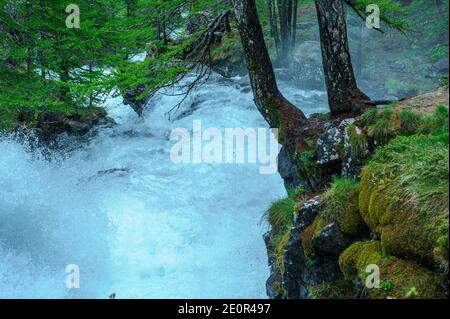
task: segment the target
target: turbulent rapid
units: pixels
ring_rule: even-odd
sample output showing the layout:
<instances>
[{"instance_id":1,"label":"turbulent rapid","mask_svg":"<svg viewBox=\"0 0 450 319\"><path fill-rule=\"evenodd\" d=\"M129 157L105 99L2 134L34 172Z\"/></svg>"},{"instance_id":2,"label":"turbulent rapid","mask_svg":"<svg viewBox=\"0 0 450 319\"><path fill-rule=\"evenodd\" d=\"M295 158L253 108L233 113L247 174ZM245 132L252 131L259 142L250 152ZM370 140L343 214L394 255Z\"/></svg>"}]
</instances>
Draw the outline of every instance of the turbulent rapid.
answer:
<instances>
[{"instance_id":1,"label":"turbulent rapid","mask_svg":"<svg viewBox=\"0 0 450 319\"><path fill-rule=\"evenodd\" d=\"M265 281L269 273L266 251L262 237L266 227L262 217L271 202L284 196L286 192L279 174L260 175L258 164L225 165L221 164L173 164L170 159L170 150L174 143L169 138L171 130L178 127L191 128L193 120L200 119L205 127L226 128L268 127L254 106L247 78L225 79L213 76L205 85L195 89L170 121L165 113L183 97L160 94L149 103L144 116L140 118L118 97L108 99L104 106L118 124L111 128L102 128L86 142L72 149L62 157L56 154L49 160L11 138L0 138L0 298L106 298L113 293L119 298L266 298ZM307 114L326 111L325 92L303 91L284 85L281 90ZM65 269L68 264L78 265L80 270L80 289L68 289L65 282L67 275Z\"/></svg>"}]
</instances>

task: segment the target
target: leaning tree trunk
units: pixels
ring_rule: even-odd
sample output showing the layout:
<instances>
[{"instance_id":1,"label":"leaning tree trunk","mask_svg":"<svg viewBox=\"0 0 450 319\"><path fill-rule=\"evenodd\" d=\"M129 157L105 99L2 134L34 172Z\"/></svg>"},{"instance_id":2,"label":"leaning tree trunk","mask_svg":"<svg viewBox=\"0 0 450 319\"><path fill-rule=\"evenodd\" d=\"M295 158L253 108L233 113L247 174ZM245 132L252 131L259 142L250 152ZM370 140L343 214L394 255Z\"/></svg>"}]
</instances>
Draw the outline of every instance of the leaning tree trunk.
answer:
<instances>
[{"instance_id":1,"label":"leaning tree trunk","mask_svg":"<svg viewBox=\"0 0 450 319\"><path fill-rule=\"evenodd\" d=\"M343 0L315 0L319 24L325 80L328 93L329 106L332 116L348 113L360 112L362 108L366 107L365 101L371 100L362 91L358 89L351 61L351 57L349 52L346 19Z\"/></svg>"},{"instance_id":2,"label":"leaning tree trunk","mask_svg":"<svg viewBox=\"0 0 450 319\"><path fill-rule=\"evenodd\" d=\"M273 68L264 39L262 30L256 8L255 0L233 0L233 6L240 35L253 92L256 105L259 111L272 128L279 128L281 143L285 145L290 143L293 134L307 121L305 115L296 107L284 98L280 92L277 85Z\"/></svg>"}]
</instances>

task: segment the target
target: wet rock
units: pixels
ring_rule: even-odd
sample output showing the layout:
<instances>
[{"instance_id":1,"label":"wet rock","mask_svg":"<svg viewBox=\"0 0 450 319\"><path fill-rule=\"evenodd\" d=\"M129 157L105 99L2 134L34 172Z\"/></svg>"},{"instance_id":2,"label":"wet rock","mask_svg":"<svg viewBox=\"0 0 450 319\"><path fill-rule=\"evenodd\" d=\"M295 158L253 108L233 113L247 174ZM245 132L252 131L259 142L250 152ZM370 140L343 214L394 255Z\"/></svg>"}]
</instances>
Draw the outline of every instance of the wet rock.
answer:
<instances>
[{"instance_id":1,"label":"wet rock","mask_svg":"<svg viewBox=\"0 0 450 319\"><path fill-rule=\"evenodd\" d=\"M266 282L266 293L270 300L271 299L279 299L283 298L283 295L279 287L280 287L281 277L279 273L272 273L269 277Z\"/></svg>"},{"instance_id":2,"label":"wet rock","mask_svg":"<svg viewBox=\"0 0 450 319\"><path fill-rule=\"evenodd\" d=\"M17 119L19 123L24 123L31 122L34 120L35 114L35 110L31 108L24 108L19 111L18 117Z\"/></svg>"},{"instance_id":3,"label":"wet rock","mask_svg":"<svg viewBox=\"0 0 450 319\"><path fill-rule=\"evenodd\" d=\"M66 114L63 111L41 112L38 116L36 127L39 133L42 142L48 142L55 139L59 135L66 132L68 135L83 136L90 132L95 126L111 126L115 125L114 120L108 117L106 112L102 109L98 108L86 114L78 114L80 113Z\"/></svg>"},{"instance_id":4,"label":"wet rock","mask_svg":"<svg viewBox=\"0 0 450 319\"><path fill-rule=\"evenodd\" d=\"M294 188L302 184L302 182L299 178L297 173L299 168L291 156L284 147L282 147L278 156L278 171L281 177L283 178L286 189Z\"/></svg>"},{"instance_id":5,"label":"wet rock","mask_svg":"<svg viewBox=\"0 0 450 319\"><path fill-rule=\"evenodd\" d=\"M66 115L61 111L56 111L54 112L41 112L38 116L38 121L37 126L41 131L42 135L44 139L48 139L64 132L68 131L68 125L66 121Z\"/></svg>"},{"instance_id":6,"label":"wet rock","mask_svg":"<svg viewBox=\"0 0 450 319\"><path fill-rule=\"evenodd\" d=\"M303 204L298 214L294 214L293 221L293 226L291 230L289 240L285 247L284 260L284 272L282 275L282 283L287 298L294 299L309 299L310 297L309 293L306 288L306 285L314 283L314 279L310 272L309 263L300 244L301 242L300 237L302 233L314 220L319 213L321 203L319 198L316 197Z\"/></svg>"},{"instance_id":7,"label":"wet rock","mask_svg":"<svg viewBox=\"0 0 450 319\"><path fill-rule=\"evenodd\" d=\"M322 205L320 197L314 197L303 204L300 210L293 218L293 226L290 232L289 240L285 246L283 259L284 261L284 270L281 274L282 278L282 285L281 289L284 298L293 299L311 299L311 294L307 287L315 286L324 282L334 282L342 277L338 262L339 255L351 244L352 240L344 235L335 223L331 223L320 229L319 233L312 241L312 247L314 255L314 261L307 258L302 243L302 236L304 231L313 224L316 218L318 218ZM274 271L273 273L272 281L274 277Z\"/></svg>"},{"instance_id":8,"label":"wet rock","mask_svg":"<svg viewBox=\"0 0 450 319\"><path fill-rule=\"evenodd\" d=\"M329 256L329 255L338 257L349 245L352 242L342 234L339 229L336 223L331 223L323 228L320 232L319 235L312 240L312 244L313 248L316 253L315 256L320 260L323 255L326 260Z\"/></svg>"},{"instance_id":9,"label":"wet rock","mask_svg":"<svg viewBox=\"0 0 450 319\"><path fill-rule=\"evenodd\" d=\"M344 147L344 135L342 131L338 128L331 128L321 135L317 141L316 149L317 155L317 163L320 165L330 164L331 163L337 161L341 158L341 152Z\"/></svg>"}]
</instances>

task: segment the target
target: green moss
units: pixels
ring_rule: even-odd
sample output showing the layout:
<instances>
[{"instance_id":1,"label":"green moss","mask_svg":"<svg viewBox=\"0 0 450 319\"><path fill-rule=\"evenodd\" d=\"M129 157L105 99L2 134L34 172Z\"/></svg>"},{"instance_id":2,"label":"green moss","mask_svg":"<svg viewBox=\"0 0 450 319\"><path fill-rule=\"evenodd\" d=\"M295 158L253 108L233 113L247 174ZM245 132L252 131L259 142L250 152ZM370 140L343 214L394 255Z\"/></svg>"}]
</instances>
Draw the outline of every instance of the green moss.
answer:
<instances>
[{"instance_id":1,"label":"green moss","mask_svg":"<svg viewBox=\"0 0 450 319\"><path fill-rule=\"evenodd\" d=\"M282 272L280 273L284 273L284 253L285 247L289 240L290 236L290 232L288 232L282 236L280 241L279 241L278 245L275 250L275 259L278 269Z\"/></svg>"},{"instance_id":2,"label":"green moss","mask_svg":"<svg viewBox=\"0 0 450 319\"><path fill-rule=\"evenodd\" d=\"M364 284L369 273L366 272L368 265L377 265L380 270L380 288L365 289L371 298L409 298L413 297L424 298L445 298L439 287L440 276L412 261L403 260L396 257L383 254L380 241L370 241L368 242L356 242L344 251L339 258L339 264L342 272L347 280L351 280L357 276Z\"/></svg>"},{"instance_id":3,"label":"green moss","mask_svg":"<svg viewBox=\"0 0 450 319\"><path fill-rule=\"evenodd\" d=\"M320 233L323 228L331 223L335 222L343 234L350 236L358 236L363 232L366 226L359 213L358 201L359 195L359 185L357 181L345 178L335 178L326 192L323 194L322 199L323 204L320 212L314 220L302 233L300 239L305 255L309 259L314 260L314 250L312 246L313 241Z\"/></svg>"},{"instance_id":4,"label":"green moss","mask_svg":"<svg viewBox=\"0 0 450 319\"><path fill-rule=\"evenodd\" d=\"M292 226L292 218L296 209L298 210L301 205L301 196L304 191L300 188L288 190L288 195L286 198L273 202L266 214L266 218L271 226L269 237L271 244L275 249L276 261L279 267L283 268L283 257L284 247L288 240L290 231Z\"/></svg>"},{"instance_id":5,"label":"green moss","mask_svg":"<svg viewBox=\"0 0 450 319\"><path fill-rule=\"evenodd\" d=\"M381 243L385 252L393 255L434 261L444 269L448 269L448 206L449 202L448 171L448 132L440 135L417 135L409 137L397 137L384 147L377 150L369 164L362 170L361 179L361 189L359 197L359 208L362 218L374 232L381 236Z\"/></svg>"},{"instance_id":6,"label":"green moss","mask_svg":"<svg viewBox=\"0 0 450 319\"><path fill-rule=\"evenodd\" d=\"M347 134L349 138L349 143L351 148L351 152L354 157L359 158L363 158L367 155L369 147L369 144L365 135L356 125L351 125L351 126L347 128Z\"/></svg>"},{"instance_id":7,"label":"green moss","mask_svg":"<svg viewBox=\"0 0 450 319\"><path fill-rule=\"evenodd\" d=\"M337 280L339 281L329 283L325 282L321 283L317 285L309 286L307 287L313 299L350 299L354 298L355 292L354 286L351 281L345 280Z\"/></svg>"},{"instance_id":8,"label":"green moss","mask_svg":"<svg viewBox=\"0 0 450 319\"><path fill-rule=\"evenodd\" d=\"M306 150L295 155L300 166L300 170L297 173L299 177L303 179L306 178L313 177L318 178L321 174L321 169L319 165L317 163L315 154L315 150Z\"/></svg>"},{"instance_id":9,"label":"green moss","mask_svg":"<svg viewBox=\"0 0 450 319\"><path fill-rule=\"evenodd\" d=\"M270 118L274 120L275 122L275 127L279 129L280 130L280 119L277 107L277 103L275 99L274 98L270 98L267 104L268 115L269 113ZM279 138L281 142L281 138L280 135L282 135L280 131L279 133Z\"/></svg>"},{"instance_id":10,"label":"green moss","mask_svg":"<svg viewBox=\"0 0 450 319\"><path fill-rule=\"evenodd\" d=\"M274 247L275 257L275 261L280 271L284 271L284 249L289 239L290 231L292 227L292 217L296 210L299 210L302 200L302 195L305 191L300 187L289 190L286 198L273 202L266 215L268 221L271 226L269 237L270 243Z\"/></svg>"},{"instance_id":11,"label":"green moss","mask_svg":"<svg viewBox=\"0 0 450 319\"><path fill-rule=\"evenodd\" d=\"M442 58L448 57L449 55L449 49L448 45L442 44L437 44L431 48L427 54L429 58L436 61Z\"/></svg>"},{"instance_id":12,"label":"green moss","mask_svg":"<svg viewBox=\"0 0 450 319\"><path fill-rule=\"evenodd\" d=\"M312 246L313 239L319 236L320 232L325 226L329 224L328 221L319 215L315 219L312 224L307 227L302 233L300 237L301 244L305 255L311 262L315 258L314 254L314 250Z\"/></svg>"},{"instance_id":13,"label":"green moss","mask_svg":"<svg viewBox=\"0 0 450 319\"><path fill-rule=\"evenodd\" d=\"M365 225L359 213L359 206L358 202L359 196L359 183L354 180L346 178L335 178L328 189L324 194L322 198L323 200L323 207L321 211L322 217L326 219L330 222L336 222L342 233L351 236L357 236L364 230Z\"/></svg>"}]
</instances>

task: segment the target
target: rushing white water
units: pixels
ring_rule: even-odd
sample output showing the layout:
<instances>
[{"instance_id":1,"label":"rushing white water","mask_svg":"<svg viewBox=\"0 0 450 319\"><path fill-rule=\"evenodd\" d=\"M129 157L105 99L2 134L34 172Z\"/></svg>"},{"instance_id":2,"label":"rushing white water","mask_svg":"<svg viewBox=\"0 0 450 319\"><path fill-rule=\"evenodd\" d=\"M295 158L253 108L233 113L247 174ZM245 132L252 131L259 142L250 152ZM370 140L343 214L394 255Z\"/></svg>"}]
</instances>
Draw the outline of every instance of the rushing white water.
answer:
<instances>
[{"instance_id":1,"label":"rushing white water","mask_svg":"<svg viewBox=\"0 0 450 319\"><path fill-rule=\"evenodd\" d=\"M73 151L63 160L43 160L20 144L10 139L0 140L0 298L106 298L115 291L118 298L265 298L265 281L269 272L266 253L262 236L265 226L261 221L263 214L273 200L283 197L285 193L282 181L278 174L260 176L257 164L233 165L208 164L176 165L170 161L169 152L174 143L167 138L174 127L192 127L192 120L201 119L204 127L267 127L255 108L246 81L242 79L226 80L214 78L191 95L177 114L196 106L176 120L170 122L164 114L182 97L159 96L153 100L144 117L139 118L117 98L108 100L105 106L118 125L113 128L103 128L82 147ZM289 90L286 94L308 113L323 111L325 106L322 93ZM80 289L67 289L65 266L76 263L80 268Z\"/></svg>"}]
</instances>

